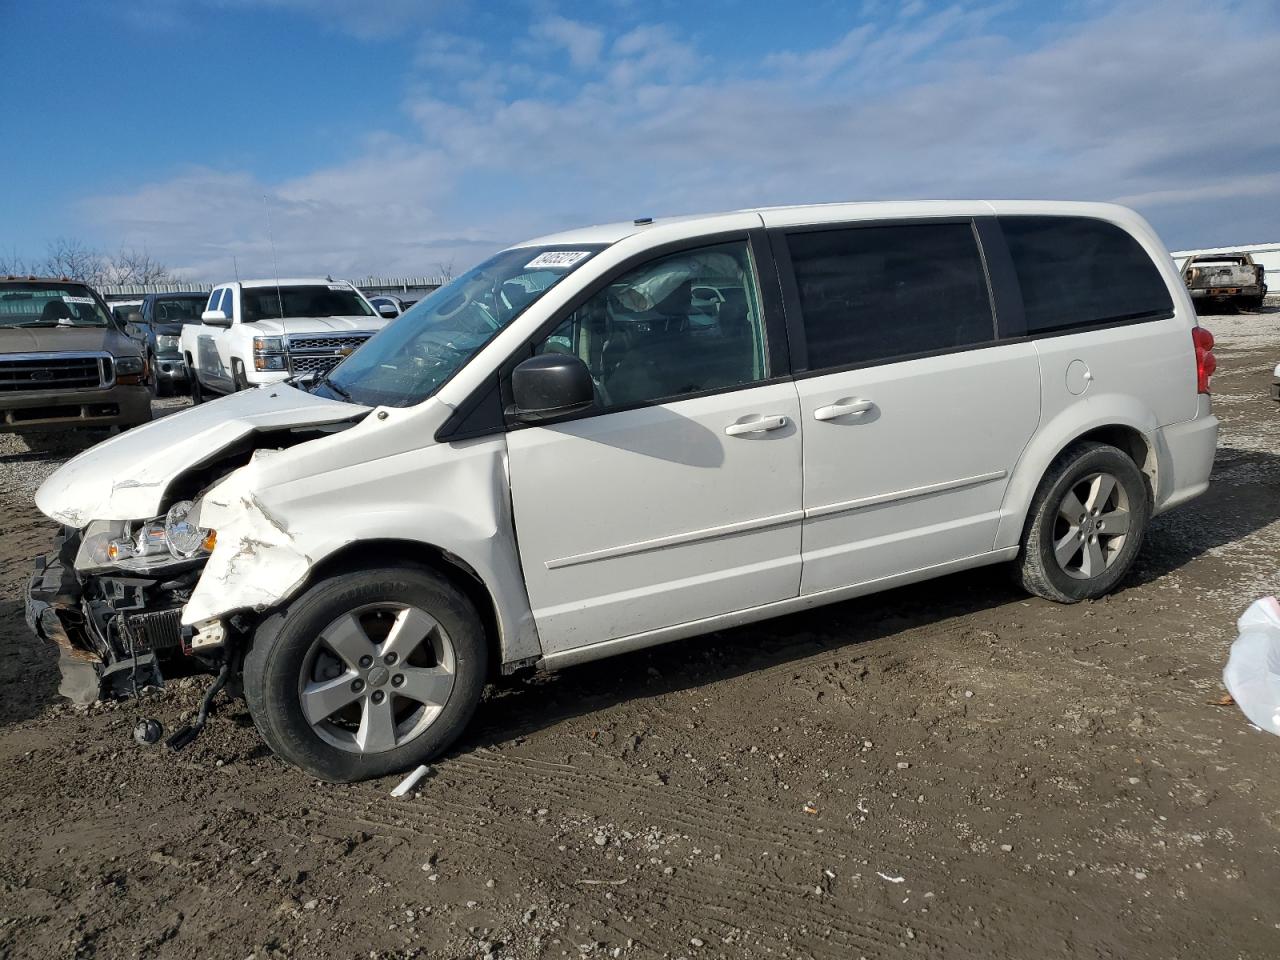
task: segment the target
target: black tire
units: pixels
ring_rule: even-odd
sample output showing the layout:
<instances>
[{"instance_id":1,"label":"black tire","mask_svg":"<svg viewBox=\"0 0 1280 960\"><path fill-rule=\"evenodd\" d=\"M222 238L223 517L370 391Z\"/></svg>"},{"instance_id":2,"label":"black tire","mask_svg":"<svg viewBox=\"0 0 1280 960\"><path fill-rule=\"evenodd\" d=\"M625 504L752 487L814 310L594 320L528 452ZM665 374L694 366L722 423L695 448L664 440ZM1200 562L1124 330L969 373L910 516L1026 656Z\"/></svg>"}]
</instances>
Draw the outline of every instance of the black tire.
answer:
<instances>
[{"instance_id":1,"label":"black tire","mask_svg":"<svg viewBox=\"0 0 1280 960\"><path fill-rule=\"evenodd\" d=\"M146 360L146 367L150 377L148 384L149 389L152 396L154 398L160 395L160 380L158 376L154 357L148 354Z\"/></svg>"},{"instance_id":2,"label":"black tire","mask_svg":"<svg viewBox=\"0 0 1280 960\"><path fill-rule=\"evenodd\" d=\"M1111 591L1127 575L1140 548L1150 519L1152 498L1146 478L1127 453L1113 446L1096 442L1082 442L1067 449L1051 464L1032 501L1016 571L1021 585L1032 594L1063 604L1098 598ZM1089 509L1089 500L1077 497L1078 504L1086 508L1079 522L1066 520L1067 495L1081 489L1094 475L1111 477L1117 491L1097 506L1097 513ZM1055 548L1060 546L1065 554L1075 546L1076 552L1061 562ZM1121 512L1128 515L1123 535L1118 534Z\"/></svg>"},{"instance_id":3,"label":"black tire","mask_svg":"<svg viewBox=\"0 0 1280 960\"><path fill-rule=\"evenodd\" d=\"M482 623L469 598L446 579L428 569L402 566L335 574L317 583L289 605L266 619L257 629L243 668L245 696L252 716L265 742L274 752L316 778L334 782L348 782L386 776L430 761L447 749L467 727L479 703L488 672L488 649ZM318 641L323 631L347 615L382 603L421 609L437 622L451 645L454 673L448 698L426 727L401 744L376 752L361 752L351 744L345 749L327 740L319 728L330 720L313 726L303 711L302 688L317 665L317 651L330 652ZM367 701L381 690L392 704L391 687L369 675L366 695L354 699L350 708L358 712L371 709Z\"/></svg>"},{"instance_id":4,"label":"black tire","mask_svg":"<svg viewBox=\"0 0 1280 960\"><path fill-rule=\"evenodd\" d=\"M249 388L249 384L245 375L243 365L241 361L237 359L232 359L233 387L234 391L238 392Z\"/></svg>"},{"instance_id":5,"label":"black tire","mask_svg":"<svg viewBox=\"0 0 1280 960\"><path fill-rule=\"evenodd\" d=\"M188 368L190 370L189 383L190 395L193 405L199 405L203 403L208 399L205 394L194 367L191 363L190 357L187 358Z\"/></svg>"}]
</instances>

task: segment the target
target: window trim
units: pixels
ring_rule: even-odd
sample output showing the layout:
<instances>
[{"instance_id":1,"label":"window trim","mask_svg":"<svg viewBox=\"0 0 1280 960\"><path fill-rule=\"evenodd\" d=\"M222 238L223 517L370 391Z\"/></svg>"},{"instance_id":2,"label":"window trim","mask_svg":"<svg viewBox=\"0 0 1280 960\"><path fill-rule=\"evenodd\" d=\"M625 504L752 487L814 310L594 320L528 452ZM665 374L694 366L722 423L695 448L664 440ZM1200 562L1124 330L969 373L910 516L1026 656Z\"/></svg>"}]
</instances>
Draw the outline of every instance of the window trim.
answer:
<instances>
[{"instance_id":1,"label":"window trim","mask_svg":"<svg viewBox=\"0 0 1280 960\"><path fill-rule=\"evenodd\" d=\"M1007 279L988 259L983 243L983 232L979 227L979 221L994 221L996 217L943 216L939 217L912 217L849 221L838 221L770 228L768 232L778 269L786 312L788 335L791 343L794 378L799 380L1001 346L1010 341L1001 339L1001 307L1009 310L1010 322L1016 317L1015 307L1020 305L1020 291L1016 302L1005 305L998 293L1008 297ZM809 365L807 342L794 266L787 237L793 234L904 226L933 226L946 224L970 226L983 271L992 317L992 339L973 343L812 369ZM993 282L1000 277L1001 287Z\"/></svg>"},{"instance_id":2,"label":"window trim","mask_svg":"<svg viewBox=\"0 0 1280 960\"><path fill-rule=\"evenodd\" d=\"M434 434L437 442L471 439L497 433L558 424L774 384L791 380L789 333L783 314L776 264L763 227L701 235L652 246L628 256L606 274L583 287L496 366L495 371L467 396ZM513 402L510 381L515 366L534 355L532 350L582 306L623 275L647 263L680 253L735 242L746 243L757 281L770 376L752 383L731 385L671 397L603 408L596 408L535 423L518 423L505 414Z\"/></svg>"}]
</instances>

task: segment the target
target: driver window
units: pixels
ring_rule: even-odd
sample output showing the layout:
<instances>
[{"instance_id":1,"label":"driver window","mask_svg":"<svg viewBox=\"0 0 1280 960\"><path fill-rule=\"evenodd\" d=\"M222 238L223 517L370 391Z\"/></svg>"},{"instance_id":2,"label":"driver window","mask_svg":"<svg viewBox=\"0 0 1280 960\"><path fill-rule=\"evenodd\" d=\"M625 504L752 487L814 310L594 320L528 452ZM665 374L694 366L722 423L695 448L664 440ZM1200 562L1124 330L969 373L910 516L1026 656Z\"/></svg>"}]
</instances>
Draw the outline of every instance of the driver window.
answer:
<instances>
[{"instance_id":1,"label":"driver window","mask_svg":"<svg viewBox=\"0 0 1280 960\"><path fill-rule=\"evenodd\" d=\"M763 324L747 244L738 242L685 251L658 259L619 277L575 311L536 349L535 353L571 353L583 360L595 381L602 409L672 399L690 394L764 380L768 375Z\"/></svg>"}]
</instances>

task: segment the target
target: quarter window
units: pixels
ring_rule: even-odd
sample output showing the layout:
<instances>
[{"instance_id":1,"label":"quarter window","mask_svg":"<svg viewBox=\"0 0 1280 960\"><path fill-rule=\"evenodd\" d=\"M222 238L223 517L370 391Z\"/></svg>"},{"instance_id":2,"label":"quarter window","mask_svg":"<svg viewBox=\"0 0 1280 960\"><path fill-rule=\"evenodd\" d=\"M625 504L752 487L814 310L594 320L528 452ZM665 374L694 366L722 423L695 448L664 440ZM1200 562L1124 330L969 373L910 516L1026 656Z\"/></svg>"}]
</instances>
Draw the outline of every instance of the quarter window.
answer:
<instances>
[{"instance_id":1,"label":"quarter window","mask_svg":"<svg viewBox=\"0 0 1280 960\"><path fill-rule=\"evenodd\" d=\"M761 312L747 245L743 242L706 247L662 257L619 277L571 314L534 352L575 354L586 364L596 384L601 407L608 408L672 399L700 392L756 382L769 377Z\"/></svg>"},{"instance_id":2,"label":"quarter window","mask_svg":"<svg viewBox=\"0 0 1280 960\"><path fill-rule=\"evenodd\" d=\"M811 370L852 366L992 342L995 336L994 319L983 262L970 223L932 223L915 225L862 227L792 233L787 239L796 280Z\"/></svg>"},{"instance_id":3,"label":"quarter window","mask_svg":"<svg viewBox=\"0 0 1280 960\"><path fill-rule=\"evenodd\" d=\"M233 319L234 300L234 296L232 288L223 288L220 308L224 313L228 320Z\"/></svg>"},{"instance_id":4,"label":"quarter window","mask_svg":"<svg viewBox=\"0 0 1280 960\"><path fill-rule=\"evenodd\" d=\"M1158 318L1171 315L1173 306L1168 288L1148 254L1131 234L1113 224L1091 218L1026 216L999 218L1020 284L1029 334L1053 332L1099 324Z\"/></svg>"}]
</instances>

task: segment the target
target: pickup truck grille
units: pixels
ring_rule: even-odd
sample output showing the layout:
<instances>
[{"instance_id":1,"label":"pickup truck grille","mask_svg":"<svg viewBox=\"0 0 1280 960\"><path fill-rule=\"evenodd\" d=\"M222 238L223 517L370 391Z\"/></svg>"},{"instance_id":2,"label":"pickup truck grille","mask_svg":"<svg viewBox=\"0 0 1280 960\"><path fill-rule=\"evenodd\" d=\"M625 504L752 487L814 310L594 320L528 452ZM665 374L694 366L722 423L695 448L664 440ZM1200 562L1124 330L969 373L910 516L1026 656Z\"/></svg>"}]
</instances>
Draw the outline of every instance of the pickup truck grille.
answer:
<instances>
[{"instance_id":1,"label":"pickup truck grille","mask_svg":"<svg viewBox=\"0 0 1280 960\"><path fill-rule=\"evenodd\" d=\"M45 354L18 354L0 355L0 393L8 392L49 390L54 391L107 387L114 381L113 363L109 353L49 353Z\"/></svg>"},{"instance_id":2,"label":"pickup truck grille","mask_svg":"<svg viewBox=\"0 0 1280 960\"><path fill-rule=\"evenodd\" d=\"M352 334L330 335L290 335L286 342L290 372L296 374L311 372L323 374L331 370L372 336L372 332L357 332Z\"/></svg>"}]
</instances>

